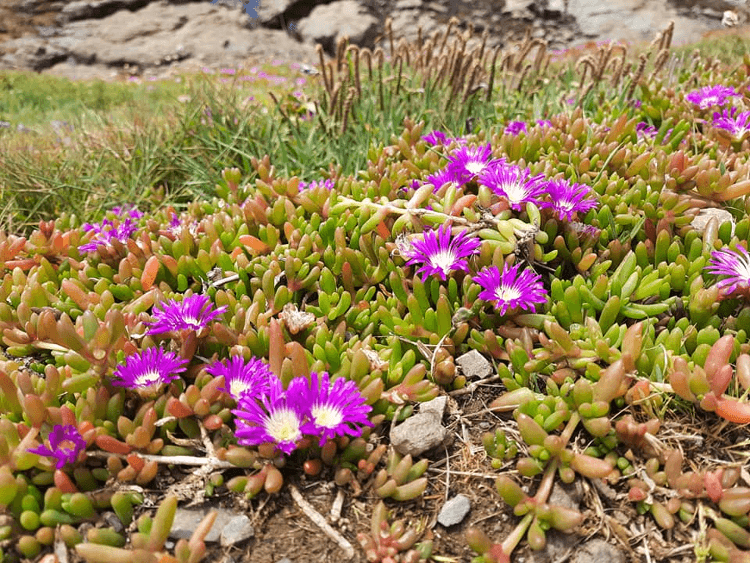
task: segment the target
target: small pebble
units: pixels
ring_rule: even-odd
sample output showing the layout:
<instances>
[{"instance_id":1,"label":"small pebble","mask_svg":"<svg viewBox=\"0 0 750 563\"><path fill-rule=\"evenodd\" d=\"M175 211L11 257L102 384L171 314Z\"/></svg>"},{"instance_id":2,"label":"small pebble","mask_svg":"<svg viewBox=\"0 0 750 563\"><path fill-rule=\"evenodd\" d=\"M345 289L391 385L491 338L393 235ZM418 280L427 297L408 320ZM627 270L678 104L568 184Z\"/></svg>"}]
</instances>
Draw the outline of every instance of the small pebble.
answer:
<instances>
[{"instance_id":1,"label":"small pebble","mask_svg":"<svg viewBox=\"0 0 750 563\"><path fill-rule=\"evenodd\" d=\"M454 497L445 503L440 512L437 519L440 524L447 527L460 523L467 515L471 508L471 502L465 495L459 494Z\"/></svg>"}]
</instances>

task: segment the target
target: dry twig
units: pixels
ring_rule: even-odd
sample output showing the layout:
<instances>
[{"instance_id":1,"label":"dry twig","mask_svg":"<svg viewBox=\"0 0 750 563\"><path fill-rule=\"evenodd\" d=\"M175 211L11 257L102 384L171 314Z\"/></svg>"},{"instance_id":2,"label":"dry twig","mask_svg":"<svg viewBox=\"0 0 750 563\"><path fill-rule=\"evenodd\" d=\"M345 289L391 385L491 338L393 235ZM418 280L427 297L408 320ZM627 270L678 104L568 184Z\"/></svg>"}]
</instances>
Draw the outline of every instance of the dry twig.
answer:
<instances>
[{"instance_id":1,"label":"dry twig","mask_svg":"<svg viewBox=\"0 0 750 563\"><path fill-rule=\"evenodd\" d=\"M304 498L298 489L290 483L289 487L292 497L299 507L310 520L315 524L345 552L344 559L349 560L353 558L355 554L354 549L350 542L328 524L323 516L312 507Z\"/></svg>"}]
</instances>

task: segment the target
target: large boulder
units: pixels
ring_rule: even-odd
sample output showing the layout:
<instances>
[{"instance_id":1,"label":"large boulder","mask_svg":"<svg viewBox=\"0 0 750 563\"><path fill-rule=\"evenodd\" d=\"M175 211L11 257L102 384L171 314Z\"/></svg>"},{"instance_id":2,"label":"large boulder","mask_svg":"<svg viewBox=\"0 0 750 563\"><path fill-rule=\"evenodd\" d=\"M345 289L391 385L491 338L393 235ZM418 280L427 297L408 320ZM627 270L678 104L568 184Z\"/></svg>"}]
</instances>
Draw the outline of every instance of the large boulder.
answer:
<instances>
[{"instance_id":1,"label":"large boulder","mask_svg":"<svg viewBox=\"0 0 750 563\"><path fill-rule=\"evenodd\" d=\"M354 0L340 0L330 4L316 6L308 16L300 21L297 27L298 34L305 40L312 43L320 43L329 54L335 54L335 46L340 37L348 36L351 44L373 48L378 31L378 20L373 16L358 2Z\"/></svg>"}]
</instances>

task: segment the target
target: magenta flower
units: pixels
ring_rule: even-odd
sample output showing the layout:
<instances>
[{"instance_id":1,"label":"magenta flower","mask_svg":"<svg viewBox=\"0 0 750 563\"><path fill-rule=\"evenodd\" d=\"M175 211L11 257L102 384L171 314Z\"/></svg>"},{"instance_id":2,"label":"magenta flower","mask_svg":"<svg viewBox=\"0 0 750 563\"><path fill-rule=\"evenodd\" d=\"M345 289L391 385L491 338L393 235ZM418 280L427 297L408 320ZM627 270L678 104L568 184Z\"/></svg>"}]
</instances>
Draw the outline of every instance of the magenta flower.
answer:
<instances>
[{"instance_id":1,"label":"magenta flower","mask_svg":"<svg viewBox=\"0 0 750 563\"><path fill-rule=\"evenodd\" d=\"M439 145L437 144L446 145L450 143L449 139L445 133L438 130L435 130L427 135L420 137L425 141L433 145Z\"/></svg>"},{"instance_id":2,"label":"magenta flower","mask_svg":"<svg viewBox=\"0 0 750 563\"><path fill-rule=\"evenodd\" d=\"M537 119L536 124L542 127L550 127L550 128L554 127L551 121L549 120L544 119L542 120L538 120Z\"/></svg>"},{"instance_id":3,"label":"magenta flower","mask_svg":"<svg viewBox=\"0 0 750 563\"><path fill-rule=\"evenodd\" d=\"M492 151L490 143L485 144L487 145L475 147L467 147L463 146L455 150L450 157L448 168L459 183L464 183L469 181L481 174L489 166L492 161Z\"/></svg>"},{"instance_id":4,"label":"magenta flower","mask_svg":"<svg viewBox=\"0 0 750 563\"><path fill-rule=\"evenodd\" d=\"M441 187L447 183L459 183L459 179L456 178L449 166L430 175L425 178L425 183L431 183L434 187L434 192L437 192Z\"/></svg>"},{"instance_id":5,"label":"magenta flower","mask_svg":"<svg viewBox=\"0 0 750 563\"><path fill-rule=\"evenodd\" d=\"M138 228L130 217L129 217L116 225L112 220L104 219L100 224L94 224L86 223L81 227L85 232L92 231L93 235L89 242L78 247L79 252L95 252L101 247L111 246L112 240L116 239L123 245Z\"/></svg>"},{"instance_id":6,"label":"magenta flower","mask_svg":"<svg viewBox=\"0 0 750 563\"><path fill-rule=\"evenodd\" d=\"M541 276L528 269L518 274L519 265L515 265L509 268L505 263L502 274L497 266L485 267L472 279L484 289L478 294L479 299L494 302L501 315L505 314L508 310L517 308L529 311L534 311L534 303L544 303L546 299L546 293L541 281Z\"/></svg>"},{"instance_id":7,"label":"magenta flower","mask_svg":"<svg viewBox=\"0 0 750 563\"><path fill-rule=\"evenodd\" d=\"M160 303L154 308L154 322L148 323L150 327L146 334L152 335L171 331L188 330L199 331L227 310L226 305L214 310L209 297L205 295L192 295L185 298L181 301L173 300Z\"/></svg>"},{"instance_id":8,"label":"magenta flower","mask_svg":"<svg viewBox=\"0 0 750 563\"><path fill-rule=\"evenodd\" d=\"M299 191L302 191L304 189L316 189L318 188L333 189L335 183L333 179L325 179L327 180L313 181L309 183L302 181L299 182Z\"/></svg>"},{"instance_id":9,"label":"magenta flower","mask_svg":"<svg viewBox=\"0 0 750 563\"><path fill-rule=\"evenodd\" d=\"M501 160L486 169L479 178L479 183L490 188L497 196L506 198L511 208L518 211L522 210L527 202L538 204L540 198L544 192L544 175L540 174L533 177L529 168L523 169L516 165L507 163Z\"/></svg>"},{"instance_id":10,"label":"magenta flower","mask_svg":"<svg viewBox=\"0 0 750 563\"><path fill-rule=\"evenodd\" d=\"M421 139L433 145L442 145L447 146L455 141L460 144L464 144L466 142L465 138L461 137L448 137L443 131L435 130L430 133L426 135L421 137Z\"/></svg>"},{"instance_id":11,"label":"magenta flower","mask_svg":"<svg viewBox=\"0 0 750 563\"><path fill-rule=\"evenodd\" d=\"M546 182L544 187L550 199L549 201L541 201L541 208L550 208L556 213L559 219L565 219L572 221L574 213L578 212L585 213L599 205L595 199L586 198L594 192L590 187L582 184L575 183L571 184L566 180L562 179L560 180L553 180Z\"/></svg>"},{"instance_id":12,"label":"magenta flower","mask_svg":"<svg viewBox=\"0 0 750 563\"><path fill-rule=\"evenodd\" d=\"M504 130L504 134L512 135L516 136L522 132L527 134L527 126L525 122L521 121L510 121L506 126Z\"/></svg>"},{"instance_id":13,"label":"magenta flower","mask_svg":"<svg viewBox=\"0 0 750 563\"><path fill-rule=\"evenodd\" d=\"M741 95L733 88L720 85L715 85L713 86L707 86L691 92L685 96L685 100L696 105L701 109L706 109L711 106L716 105L720 106L724 105L729 97L733 97Z\"/></svg>"},{"instance_id":14,"label":"magenta flower","mask_svg":"<svg viewBox=\"0 0 750 563\"><path fill-rule=\"evenodd\" d=\"M49 447L42 445L36 448L29 449L26 451L42 456L51 457L57 459L56 468L61 469L68 463L74 464L80 452L85 450L86 446L85 441L75 426L71 425L55 425L48 438Z\"/></svg>"},{"instance_id":15,"label":"magenta flower","mask_svg":"<svg viewBox=\"0 0 750 563\"><path fill-rule=\"evenodd\" d=\"M142 391L149 394L155 393L164 385L179 378L178 374L185 371L188 361L178 357L174 352L166 352L160 348L148 348L127 357L125 363L117 366L113 374L112 385Z\"/></svg>"},{"instance_id":16,"label":"magenta flower","mask_svg":"<svg viewBox=\"0 0 750 563\"><path fill-rule=\"evenodd\" d=\"M640 121L636 126L636 134L639 139L653 138L657 135L657 130L654 126L647 123L648 122Z\"/></svg>"},{"instance_id":17,"label":"magenta flower","mask_svg":"<svg viewBox=\"0 0 750 563\"><path fill-rule=\"evenodd\" d=\"M730 133L735 140L741 141L750 130L750 111L740 112L738 115L736 107L729 110L725 109L722 113L715 112L713 116L713 126L717 128L722 129Z\"/></svg>"},{"instance_id":18,"label":"magenta flower","mask_svg":"<svg viewBox=\"0 0 750 563\"><path fill-rule=\"evenodd\" d=\"M251 358L247 364L241 356L234 356L225 360L216 363L206 369L207 373L216 377L225 376L225 386L220 389L231 395L238 402L244 394L252 395L265 394L269 393L269 380L274 377L268 365L259 358Z\"/></svg>"},{"instance_id":19,"label":"magenta flower","mask_svg":"<svg viewBox=\"0 0 750 563\"><path fill-rule=\"evenodd\" d=\"M748 290L750 287L750 256L745 248L741 246L737 246L735 250L727 249L722 249L713 252L710 261L710 265L706 268L708 272L717 275L727 276L726 278L717 282L718 289L726 289L726 292L730 294L738 290Z\"/></svg>"},{"instance_id":20,"label":"magenta flower","mask_svg":"<svg viewBox=\"0 0 750 563\"><path fill-rule=\"evenodd\" d=\"M327 372L311 374L309 384L303 404L304 413L308 421L303 424L302 431L306 434L319 436L321 446L328 440L342 435L360 436L362 432L362 426L372 426L367 415L373 409L365 403L365 399L359 391L354 381L338 378L331 383ZM303 382L308 383L304 378L300 378Z\"/></svg>"},{"instance_id":21,"label":"magenta flower","mask_svg":"<svg viewBox=\"0 0 750 563\"><path fill-rule=\"evenodd\" d=\"M277 376L269 379L269 392L259 395L244 394L240 397L238 408L232 411L236 418L236 436L240 445L256 446L265 443L274 443L281 452L289 454L296 449L298 443L303 436L304 412L302 405L306 397L306 385L302 378L294 378L285 392Z\"/></svg>"},{"instance_id":22,"label":"magenta flower","mask_svg":"<svg viewBox=\"0 0 750 563\"><path fill-rule=\"evenodd\" d=\"M424 232L424 239L412 242L412 248L406 255L408 259L406 266L420 263L424 264L416 272L422 274L424 281L430 275L437 274L442 280L446 279L451 270L462 270L468 273L468 263L466 258L478 253L481 242L478 238L469 236L467 231L461 231L451 241L451 227L447 223L435 230Z\"/></svg>"},{"instance_id":23,"label":"magenta flower","mask_svg":"<svg viewBox=\"0 0 750 563\"><path fill-rule=\"evenodd\" d=\"M131 204L127 204L122 206L116 206L110 210L119 217L126 215L134 220L140 219L143 215L143 213L137 209L137 207Z\"/></svg>"}]
</instances>

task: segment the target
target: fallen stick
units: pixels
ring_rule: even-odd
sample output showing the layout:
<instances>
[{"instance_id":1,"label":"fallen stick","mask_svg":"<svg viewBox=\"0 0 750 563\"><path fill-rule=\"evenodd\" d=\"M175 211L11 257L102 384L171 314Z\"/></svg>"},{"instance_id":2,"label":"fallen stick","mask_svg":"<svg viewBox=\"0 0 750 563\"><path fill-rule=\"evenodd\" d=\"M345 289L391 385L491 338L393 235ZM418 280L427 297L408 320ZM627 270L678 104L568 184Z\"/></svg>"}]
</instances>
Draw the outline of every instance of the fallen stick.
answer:
<instances>
[{"instance_id":1,"label":"fallen stick","mask_svg":"<svg viewBox=\"0 0 750 563\"><path fill-rule=\"evenodd\" d=\"M330 538L338 544L338 545L345 553L344 559L348 560L353 558L355 554L354 548L345 538L329 525L323 516L312 507L304 498L296 487L290 484L289 489L294 500L307 517L311 520Z\"/></svg>"}]
</instances>

